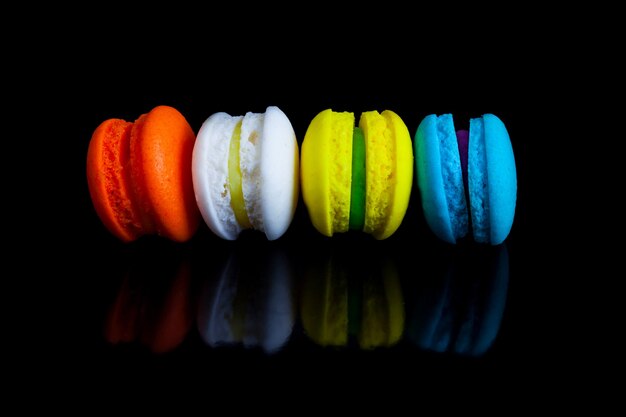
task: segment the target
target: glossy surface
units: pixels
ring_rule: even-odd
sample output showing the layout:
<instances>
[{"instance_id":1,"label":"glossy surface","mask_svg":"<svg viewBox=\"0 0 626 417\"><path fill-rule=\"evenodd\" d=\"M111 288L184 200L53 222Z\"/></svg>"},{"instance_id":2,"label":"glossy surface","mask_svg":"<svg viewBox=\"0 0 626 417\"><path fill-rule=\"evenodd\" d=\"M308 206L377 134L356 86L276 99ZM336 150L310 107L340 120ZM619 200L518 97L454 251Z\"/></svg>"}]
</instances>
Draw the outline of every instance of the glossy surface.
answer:
<instances>
[{"instance_id":1,"label":"glossy surface","mask_svg":"<svg viewBox=\"0 0 626 417\"><path fill-rule=\"evenodd\" d=\"M525 89L499 84L490 88L483 80L467 78L466 70L428 81L410 65L391 65L386 61L383 81L369 64L363 71L342 73L341 63L326 66L316 76L333 75L328 84L316 83L295 65L282 72L296 77L287 85L283 76L245 83L230 68L212 67L230 86L219 90L205 78L172 85L168 74L142 91L118 88L99 76L74 101L72 133L52 142L61 147L68 176L67 207L69 222L57 222L56 226L72 225L72 233L52 234L42 228L32 239L54 238L54 245L34 244L43 254L55 249L53 258L34 256L32 262L43 267L36 280L18 278L28 286L20 306L8 318L32 309L36 313L18 322L29 338L7 332L7 342L27 340L29 356L18 364L42 360L53 367L19 373L33 385L65 387L62 377L85 391L107 393L94 407L126 394L145 404L158 404L170 398L169 391L154 387L200 387L186 392L179 406L194 397L205 402L199 412L214 412L212 407L249 405L247 411L276 410L288 404L293 413L327 406L331 400L342 399L356 413L376 402L382 414L394 412L399 401L405 412L420 412L431 391L439 391L438 405L467 404L462 394L471 390L473 403L497 405L503 393L519 393L519 397L505 406L504 413L535 397L553 397L566 380L581 387L601 380L583 378L586 369L616 369L601 362L607 343L618 328L603 320L617 315L608 313L594 318L595 302L618 309L620 304L607 301L608 283L617 280L598 263L599 273L587 273L584 244L572 251L579 229L596 229L582 209L593 200L585 198L563 210L564 196L580 196L584 190L602 197L600 190L588 189L572 169L554 171L554 162L583 160L557 157L573 147L562 145L576 139L579 124L541 114L534 105L539 97L551 114L556 109L545 89L525 98ZM181 246L154 238L140 239L129 246L120 245L101 224L90 203L83 166L89 136L99 121L114 115L129 120L157 103L168 103L181 110L196 133L207 116L219 110L235 114L265 110L268 104L277 103L291 120L299 143L314 115L326 108L349 110L394 109L413 134L425 115L452 112L459 121L458 129L467 129L470 118L493 111L506 123L515 153L519 184L515 220L506 241L509 257L509 276L503 312L495 338L483 355L458 355L453 340L466 333L475 338L480 332L461 332L468 317L479 316L488 306L487 286L463 287L463 276L449 277L447 271L457 262L430 231L421 211L419 194L414 183L405 217L394 234L382 242L365 233L338 234L329 240L314 228L300 199L290 229L275 242L244 232L236 242L220 240L203 224L192 239ZM163 276L179 257L188 259L190 270L191 325L181 319L184 338L166 353L156 353L139 339L112 344L104 337L106 317L122 289L125 275L134 275L140 264L151 263ZM349 261L355 259L374 273L376 260L388 258L397 271L405 313L401 337L392 345L362 350L357 334L370 323L382 330L394 298L386 295L384 281L373 274L369 284L353 272L347 275L347 345L322 347L305 331L301 288L318 267L329 264L349 272L355 269L331 257L342 252ZM255 289L251 268L263 262L246 262L264 252L274 242L294 269L294 325L276 326L287 342L265 352L260 343L269 333L242 331L252 323L268 323L272 318ZM247 277L236 285L224 279L223 288L235 292L231 302L224 291L220 297L221 314L213 317L235 317L220 329L242 322L237 331L218 333L213 347L199 333L199 302L219 280L234 250ZM175 277L153 290L155 303L144 303L152 318L165 311L167 288L175 287ZM419 343L425 323L436 323L434 336ZM84 396L65 389L59 400L75 402ZM372 308L365 315L362 300L372 299ZM554 156L545 150L558 145L560 152ZM494 65L492 71L507 77L507 72ZM552 125L548 131L536 126L543 121ZM368 73L367 87L356 80ZM54 187L54 195L62 198L64 189ZM584 282L585 291L578 295L574 290ZM447 348L434 351L435 340ZM291 291L276 291L279 300ZM205 305L218 305L207 296ZM407 78L387 76L404 72ZM458 250L467 250L470 245L460 244ZM566 390L566 398L579 397ZM134 69L124 64L124 74Z\"/></svg>"},{"instance_id":2,"label":"glossy surface","mask_svg":"<svg viewBox=\"0 0 626 417\"><path fill-rule=\"evenodd\" d=\"M509 254L506 246L457 248L439 247L411 260L420 264L420 271L413 270L410 262L391 247L377 247L373 242L331 246L317 244L314 250L298 253L289 248L244 237L242 242L214 252L210 259L191 247L179 248L154 240L146 241L127 251L108 254L109 267L94 283L109 290L99 293L100 305L93 305L95 315L105 319L89 323L106 353L128 355L170 355L193 348L192 358L226 350L245 355L279 356L285 352L327 351L334 352L397 350L419 356L431 352L449 355L481 357L489 354L498 337L506 309L509 283Z\"/></svg>"}]
</instances>

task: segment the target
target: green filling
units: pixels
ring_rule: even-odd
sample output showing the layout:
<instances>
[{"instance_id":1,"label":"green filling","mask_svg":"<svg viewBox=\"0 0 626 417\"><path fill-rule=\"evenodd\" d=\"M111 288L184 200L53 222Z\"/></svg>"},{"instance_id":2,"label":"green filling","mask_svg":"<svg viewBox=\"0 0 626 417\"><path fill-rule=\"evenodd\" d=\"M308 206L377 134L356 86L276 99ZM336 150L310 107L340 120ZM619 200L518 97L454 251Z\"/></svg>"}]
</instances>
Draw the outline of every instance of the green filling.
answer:
<instances>
[{"instance_id":1,"label":"green filling","mask_svg":"<svg viewBox=\"0 0 626 417\"><path fill-rule=\"evenodd\" d=\"M353 131L352 162L351 197L350 204L349 230L363 230L365 219L365 190L366 186L365 141L363 133L359 127L355 127Z\"/></svg>"}]
</instances>

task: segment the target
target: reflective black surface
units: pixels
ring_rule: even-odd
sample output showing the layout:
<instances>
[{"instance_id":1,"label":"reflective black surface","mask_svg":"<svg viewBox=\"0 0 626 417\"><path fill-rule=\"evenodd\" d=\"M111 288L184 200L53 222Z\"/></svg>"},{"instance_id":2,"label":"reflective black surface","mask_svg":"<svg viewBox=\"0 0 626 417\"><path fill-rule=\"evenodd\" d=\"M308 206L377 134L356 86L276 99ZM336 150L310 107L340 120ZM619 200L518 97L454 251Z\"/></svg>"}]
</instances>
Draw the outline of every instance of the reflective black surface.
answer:
<instances>
[{"instance_id":1,"label":"reflective black surface","mask_svg":"<svg viewBox=\"0 0 626 417\"><path fill-rule=\"evenodd\" d=\"M292 61L263 66L242 79L228 64L188 74L147 55L135 67L103 62L96 53L80 63L87 81L73 84L70 132L54 143L62 150L64 164L56 169L66 173L67 197L55 188L52 202L64 198L63 220L45 227L48 242L35 245L44 252L54 251L53 261L31 260L47 268L24 294L40 294L23 328L29 339L29 361L44 363L37 374L48 386L64 375L85 392L103 381L114 392L158 387L199 386L210 400L232 390L262 392L275 401L285 391L298 393L307 407L333 395L364 406L367 399L420 403L430 386L446 393L470 390L484 400L504 391L533 396L569 381L580 381L580 375L599 366L603 355L595 354L604 334L589 315L598 300L590 293L578 294L576 274L585 264L584 250L575 250L576 232L593 227L576 206L563 210L561 201L582 184L576 174L554 173L551 152L576 130L560 118L557 129L544 116L554 108L556 91L525 83L493 59L470 71L439 72L442 65L413 66L403 59L393 67L380 62L355 73L353 60L337 62L294 56ZM405 218L397 232L384 242L356 232L325 239L312 227L301 199L292 225L281 239L271 242L252 230L231 243L217 238L203 225L191 241L180 245L150 235L128 245L117 241L104 229L91 205L85 179L85 158L89 139L96 126L109 116L132 120L159 103L178 107L196 131L210 114L222 110L234 115L278 105L291 120L300 144L310 120L324 108L354 112L393 109L405 122L412 136L424 115L452 112L461 127L472 117L488 112L498 115L509 129L517 165L518 198L512 231L502 247L484 247L465 242L454 247L437 241L425 224L415 183ZM237 62L240 54L221 47L219 62ZM312 48L313 57L324 55L318 48ZM348 386L361 393L348 395ZM475 62L474 56L464 55L467 62Z\"/></svg>"},{"instance_id":2,"label":"reflective black surface","mask_svg":"<svg viewBox=\"0 0 626 417\"><path fill-rule=\"evenodd\" d=\"M84 261L95 268L73 288L66 307L71 328L68 341L72 349L62 352L85 366L76 369L90 376L125 381L132 375L149 383L156 374L199 376L206 372L226 379L268 372L290 378L322 374L346 373L351 380L360 374L383 375L394 370L440 377L444 374L462 376L478 371L482 377L518 372L537 345L528 336L537 336L532 310L520 303L520 271L514 245L484 246L463 245L454 247L425 238L426 245L374 241L355 233L332 238L312 238L305 246L282 242L269 242L252 231L236 242L215 242L209 234L182 245L153 237L123 246L114 241Z\"/></svg>"},{"instance_id":3,"label":"reflective black surface","mask_svg":"<svg viewBox=\"0 0 626 417\"><path fill-rule=\"evenodd\" d=\"M466 241L455 247L438 241L425 225L415 191L400 229L388 239L380 242L363 233L351 232L326 239L313 228L301 200L289 231L280 239L269 243L261 232L246 231L233 243L216 238L204 224L190 242L179 244L152 235L125 245L108 234L93 212L85 187L82 191L80 244L66 256L67 265L80 274L65 283L63 329L69 329L60 354L82 380L113 380L121 386L210 377L208 381L223 386L243 383L263 386L265 377L279 378L283 384L310 383L321 377L328 388L343 381L365 385L367 380L401 382L399 374L423 382L452 379L463 382L472 376L492 382L524 371L537 365L535 352L541 352L543 319L536 303L527 304L529 294L536 299L534 255L524 235L526 195L521 178L517 218L508 240L501 247L479 246ZM511 136L515 141L515 116L511 112ZM293 120L301 133L305 117ZM409 123L416 127L417 117Z\"/></svg>"},{"instance_id":4,"label":"reflective black surface","mask_svg":"<svg viewBox=\"0 0 626 417\"><path fill-rule=\"evenodd\" d=\"M162 354L175 350L194 328L209 347L257 348L268 353L278 353L291 343L294 326L315 345L367 350L379 347L391 347L407 337L423 350L452 351L463 354L463 349L436 348L417 334L436 327L442 316L471 317L477 330L487 321L488 346L496 338L506 304L509 278L509 257L507 245L457 247L438 245L428 252L403 259L407 254L377 241L360 242L355 234L351 238L339 237L340 242L313 242L299 253L281 244L247 236L238 242L227 242L219 252L216 248L166 242L155 236L90 259L99 265L87 287L102 288L102 306L92 305L106 317L102 324L103 338L112 346L128 344L142 346L155 353ZM417 333L407 331L407 322L416 322ZM486 346L473 354L480 357L488 350ZM414 263L420 263L419 271L414 271ZM205 257L198 250L210 250ZM169 341L161 344L156 339Z\"/></svg>"}]
</instances>

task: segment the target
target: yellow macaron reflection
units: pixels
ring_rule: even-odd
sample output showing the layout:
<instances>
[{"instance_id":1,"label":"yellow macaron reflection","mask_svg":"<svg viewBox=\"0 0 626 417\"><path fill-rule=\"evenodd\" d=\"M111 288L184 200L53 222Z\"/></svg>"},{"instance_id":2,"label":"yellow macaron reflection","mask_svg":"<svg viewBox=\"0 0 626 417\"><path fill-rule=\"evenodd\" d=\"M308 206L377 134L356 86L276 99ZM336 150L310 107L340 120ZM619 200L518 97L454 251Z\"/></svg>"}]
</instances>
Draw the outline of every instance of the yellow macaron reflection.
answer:
<instances>
[{"instance_id":1,"label":"yellow macaron reflection","mask_svg":"<svg viewBox=\"0 0 626 417\"><path fill-rule=\"evenodd\" d=\"M352 254L342 250L321 250L311 253L301 284L300 318L305 334L316 344L323 347L333 347L337 348L355 345L360 349L369 350L381 347L392 347L401 340L404 331L405 315L403 295L398 270L391 256L374 256L366 253ZM362 259L372 260L367 262Z\"/></svg>"}]
</instances>

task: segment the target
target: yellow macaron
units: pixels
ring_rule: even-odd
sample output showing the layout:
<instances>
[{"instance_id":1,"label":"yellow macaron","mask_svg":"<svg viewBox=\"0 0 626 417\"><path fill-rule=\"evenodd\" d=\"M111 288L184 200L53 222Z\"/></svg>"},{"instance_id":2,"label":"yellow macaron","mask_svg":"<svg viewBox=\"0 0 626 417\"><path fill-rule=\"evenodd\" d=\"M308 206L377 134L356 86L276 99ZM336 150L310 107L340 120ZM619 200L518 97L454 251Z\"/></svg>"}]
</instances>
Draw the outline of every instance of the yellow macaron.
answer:
<instances>
[{"instance_id":1,"label":"yellow macaron","mask_svg":"<svg viewBox=\"0 0 626 417\"><path fill-rule=\"evenodd\" d=\"M403 120L392 110L363 112L356 128L354 114L350 112L336 112L327 108L315 116L309 125L302 143L301 160L301 185L303 199L313 226L323 235L328 236L353 230L363 231L380 240L390 237L401 224L408 206L413 181L413 155L411 138Z\"/></svg>"}]
</instances>

